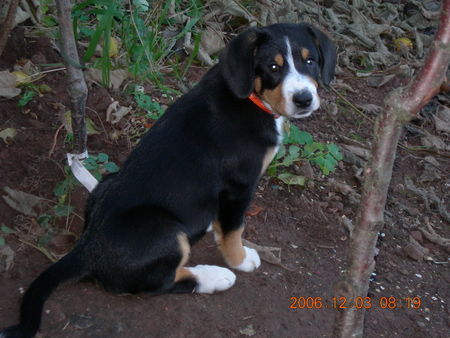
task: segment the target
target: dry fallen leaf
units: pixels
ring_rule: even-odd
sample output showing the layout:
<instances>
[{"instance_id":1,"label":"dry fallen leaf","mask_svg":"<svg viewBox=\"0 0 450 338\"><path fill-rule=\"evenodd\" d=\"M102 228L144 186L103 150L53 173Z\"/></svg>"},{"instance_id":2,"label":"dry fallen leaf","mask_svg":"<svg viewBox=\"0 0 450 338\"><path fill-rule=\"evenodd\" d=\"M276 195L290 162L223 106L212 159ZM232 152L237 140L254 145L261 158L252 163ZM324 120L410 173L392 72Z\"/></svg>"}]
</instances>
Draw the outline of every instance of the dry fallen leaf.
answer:
<instances>
[{"instance_id":1,"label":"dry fallen leaf","mask_svg":"<svg viewBox=\"0 0 450 338\"><path fill-rule=\"evenodd\" d=\"M214 55L225 47L224 39L222 31L216 30L210 27L208 27L202 32L201 39L201 45L205 52L209 54L210 55Z\"/></svg>"},{"instance_id":2,"label":"dry fallen leaf","mask_svg":"<svg viewBox=\"0 0 450 338\"><path fill-rule=\"evenodd\" d=\"M89 118L85 118L85 122L87 135L89 135L100 134L101 132L97 130L97 127L93 121Z\"/></svg>"},{"instance_id":3,"label":"dry fallen leaf","mask_svg":"<svg viewBox=\"0 0 450 338\"><path fill-rule=\"evenodd\" d=\"M106 113L106 121L111 123L114 124L118 123L125 115L129 113L132 109L131 107L126 107L120 106L118 101L113 101L108 107Z\"/></svg>"},{"instance_id":4,"label":"dry fallen leaf","mask_svg":"<svg viewBox=\"0 0 450 338\"><path fill-rule=\"evenodd\" d=\"M253 216L251 217L258 215L260 212L264 210L264 208L253 203L252 203L246 213L246 216Z\"/></svg>"},{"instance_id":5,"label":"dry fallen leaf","mask_svg":"<svg viewBox=\"0 0 450 338\"><path fill-rule=\"evenodd\" d=\"M76 239L76 237L72 234L59 234L55 236L54 236L49 243L49 245L52 249L60 251L66 251L72 247Z\"/></svg>"},{"instance_id":6,"label":"dry fallen leaf","mask_svg":"<svg viewBox=\"0 0 450 338\"><path fill-rule=\"evenodd\" d=\"M0 132L0 136L6 144L10 144L11 140L17 135L17 130L14 128L6 128Z\"/></svg>"},{"instance_id":7,"label":"dry fallen leaf","mask_svg":"<svg viewBox=\"0 0 450 338\"><path fill-rule=\"evenodd\" d=\"M39 214L33 209L38 206L43 201L40 197L20 191L12 189L5 185L4 190L8 195L3 195L3 198L8 205L12 208L27 216L35 217Z\"/></svg>"},{"instance_id":8,"label":"dry fallen leaf","mask_svg":"<svg viewBox=\"0 0 450 338\"><path fill-rule=\"evenodd\" d=\"M371 76L367 78L367 82L368 86L376 88L379 88L383 86L390 81L397 75L394 74L388 74L390 75L382 76Z\"/></svg>"},{"instance_id":9,"label":"dry fallen leaf","mask_svg":"<svg viewBox=\"0 0 450 338\"><path fill-rule=\"evenodd\" d=\"M410 39L405 37L401 37L394 40L394 46L395 46L397 51L400 51L404 49L409 50L413 48L413 44L411 40Z\"/></svg>"},{"instance_id":10,"label":"dry fallen leaf","mask_svg":"<svg viewBox=\"0 0 450 338\"><path fill-rule=\"evenodd\" d=\"M436 130L448 133L450 133L450 108L444 106L440 106L437 111L436 115L433 115L434 123L435 121Z\"/></svg>"},{"instance_id":11,"label":"dry fallen leaf","mask_svg":"<svg viewBox=\"0 0 450 338\"><path fill-rule=\"evenodd\" d=\"M21 92L20 88L15 88L17 79L16 76L12 74L8 71L0 71L0 97L11 98L16 96L20 94Z\"/></svg>"},{"instance_id":12,"label":"dry fallen leaf","mask_svg":"<svg viewBox=\"0 0 450 338\"><path fill-rule=\"evenodd\" d=\"M15 253L10 247L9 245L6 245L0 248L0 273L2 273L9 270L12 266L14 261Z\"/></svg>"},{"instance_id":13,"label":"dry fallen leaf","mask_svg":"<svg viewBox=\"0 0 450 338\"><path fill-rule=\"evenodd\" d=\"M439 150L443 150L446 149L446 144L443 140L443 139L435 135L429 133L425 131L426 135L425 136L421 138L422 145L428 147L435 148Z\"/></svg>"},{"instance_id":14,"label":"dry fallen leaf","mask_svg":"<svg viewBox=\"0 0 450 338\"><path fill-rule=\"evenodd\" d=\"M16 86L19 86L23 84L30 83L31 81L31 77L27 74L24 72L20 70L18 70L11 73L15 76L16 76Z\"/></svg>"},{"instance_id":15,"label":"dry fallen leaf","mask_svg":"<svg viewBox=\"0 0 450 338\"><path fill-rule=\"evenodd\" d=\"M368 160L370 156L370 152L368 149L357 146L352 145L342 144L341 146L352 153L366 160Z\"/></svg>"},{"instance_id":16,"label":"dry fallen leaf","mask_svg":"<svg viewBox=\"0 0 450 338\"><path fill-rule=\"evenodd\" d=\"M123 82L129 75L127 71L123 69L117 69L110 72L110 85L108 85L114 89L119 89L119 88ZM102 81L102 72L100 69L90 68L85 73L85 77L88 82L101 83Z\"/></svg>"}]
</instances>

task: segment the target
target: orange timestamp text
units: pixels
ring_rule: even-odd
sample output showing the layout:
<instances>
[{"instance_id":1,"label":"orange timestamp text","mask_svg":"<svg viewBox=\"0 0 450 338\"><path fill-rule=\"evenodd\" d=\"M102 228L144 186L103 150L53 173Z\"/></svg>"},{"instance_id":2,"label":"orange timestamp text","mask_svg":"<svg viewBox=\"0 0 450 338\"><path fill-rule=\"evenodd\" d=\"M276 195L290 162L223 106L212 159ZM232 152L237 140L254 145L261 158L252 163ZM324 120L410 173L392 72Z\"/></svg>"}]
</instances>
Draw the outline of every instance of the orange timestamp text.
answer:
<instances>
[{"instance_id":1,"label":"orange timestamp text","mask_svg":"<svg viewBox=\"0 0 450 338\"><path fill-rule=\"evenodd\" d=\"M344 309L349 308L364 309L368 309L376 307L383 309L397 309L401 308L412 309L419 309L422 305L421 297L405 297L403 298L390 296L392 297L380 297L378 300L371 297L357 297L351 300L346 297L334 297L330 298L316 297L290 297L291 304L290 305L290 309L320 309L325 308Z\"/></svg>"}]
</instances>

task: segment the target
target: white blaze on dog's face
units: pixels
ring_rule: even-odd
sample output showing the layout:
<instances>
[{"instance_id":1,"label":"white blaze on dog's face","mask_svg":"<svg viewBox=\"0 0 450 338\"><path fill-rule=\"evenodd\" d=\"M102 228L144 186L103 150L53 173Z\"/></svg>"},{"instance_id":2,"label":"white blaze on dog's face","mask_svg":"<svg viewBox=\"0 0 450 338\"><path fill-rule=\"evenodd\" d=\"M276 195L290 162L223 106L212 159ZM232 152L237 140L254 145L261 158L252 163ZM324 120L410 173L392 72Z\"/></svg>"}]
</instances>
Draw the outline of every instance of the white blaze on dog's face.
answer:
<instances>
[{"instance_id":1,"label":"white blaze on dog's face","mask_svg":"<svg viewBox=\"0 0 450 338\"><path fill-rule=\"evenodd\" d=\"M297 118L307 117L312 114L312 112L318 109L320 105L320 100L317 91L317 82L312 78L310 74L302 74L296 67L290 43L288 38L286 38L286 59L288 67L287 74L282 82L282 95L285 102L285 113L288 117ZM297 57L300 58L302 63L306 64L306 68L310 68L314 67L315 60L310 55L310 50L303 48Z\"/></svg>"}]
</instances>

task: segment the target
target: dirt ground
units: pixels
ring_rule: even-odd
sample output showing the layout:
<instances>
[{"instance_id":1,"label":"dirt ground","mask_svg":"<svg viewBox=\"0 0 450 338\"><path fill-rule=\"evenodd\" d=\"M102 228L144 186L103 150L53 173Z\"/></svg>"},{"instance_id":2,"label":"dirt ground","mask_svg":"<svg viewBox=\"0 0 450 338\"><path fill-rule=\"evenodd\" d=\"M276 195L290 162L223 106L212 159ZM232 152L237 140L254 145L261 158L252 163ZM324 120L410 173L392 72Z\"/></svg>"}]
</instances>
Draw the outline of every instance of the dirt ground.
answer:
<instances>
[{"instance_id":1,"label":"dirt ground","mask_svg":"<svg viewBox=\"0 0 450 338\"><path fill-rule=\"evenodd\" d=\"M237 273L237 283L228 291L212 295L168 295L160 296L111 294L90 283L68 284L61 286L46 303L39 337L228 337L243 336L266 337L330 337L336 312L333 300L333 285L344 276L350 235L342 220L355 220L357 205L350 195L339 192L332 181L347 184L357 193L361 192L358 163L342 162L338 171L323 178L317 168L307 188L289 187L270 177L263 176L254 200L254 206L246 218L245 238L261 245L281 248L282 265L263 263L255 273ZM428 190L432 188L441 200L448 200L450 162L448 158L435 156L438 164L432 171L435 175L428 179L430 168L424 158L430 153L412 152L401 148L398 152L387 206L386 223L378 244L379 252L376 261L376 275L370 286L371 308L366 311L365 337L448 337L450 330L450 289L449 252L424 238L419 230L429 222L441 236L450 237L449 224L439 215L435 202L427 210L424 200L407 189L405 179L409 177L416 186ZM64 142L65 132L56 133L61 124L59 107L69 105L64 72L50 73L39 81L51 87L53 92L34 98L24 109L17 106L18 99L0 100L0 130L11 127L19 132L9 145L0 140L0 187L2 194L5 186L24 191L54 201L53 189L64 177L63 169L66 150ZM14 324L18 319L19 303L25 289L50 263L49 259L33 246L43 233L35 219L21 215L0 199L0 222L17 232L2 235L15 253L14 266L0 274L0 328ZM321 141L332 141L342 145L354 134L367 145L372 132L372 124L358 115L329 92L322 92L324 102L338 102L338 113L334 115L323 108L311 117L294 123ZM127 99L120 93L93 86L90 90L87 113L103 133L89 137L90 153L105 152L118 164L122 163L131 149L131 141L124 135L113 141L108 136L117 128L106 122L106 110L111 96L125 103ZM38 63L62 62L45 39L26 39L16 30L0 61L0 70L10 70L19 58L31 59ZM400 78L377 90L368 87L365 81L345 72L337 77L356 90L346 96L355 104L383 104L383 99L390 89L408 80ZM204 264L224 265L210 233L194 249L189 265ZM45 246L55 254L65 254L73 244L75 236L59 236L53 238ZM323 308L293 308L294 298L322 297ZM60 218L57 225L78 235L83 227L79 217ZM71 202L77 214L82 215L87 192L80 187L71 194ZM416 259L411 251L411 237L428 250L432 260ZM420 134L405 130L401 140L403 144L420 145ZM431 117L426 115L412 124L435 133ZM399 307L394 309L382 308L382 297L395 297ZM420 297L421 303L417 309L407 307L407 297ZM372 119L377 113L369 113Z\"/></svg>"}]
</instances>

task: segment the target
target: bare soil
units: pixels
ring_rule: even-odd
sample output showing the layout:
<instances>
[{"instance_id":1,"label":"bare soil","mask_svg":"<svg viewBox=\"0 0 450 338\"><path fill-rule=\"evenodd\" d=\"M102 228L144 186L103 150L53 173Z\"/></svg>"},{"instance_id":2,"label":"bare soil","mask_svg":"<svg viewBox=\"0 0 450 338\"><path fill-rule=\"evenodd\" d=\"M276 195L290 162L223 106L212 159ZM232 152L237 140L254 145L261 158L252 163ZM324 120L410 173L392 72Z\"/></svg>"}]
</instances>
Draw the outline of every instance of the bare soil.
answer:
<instances>
[{"instance_id":1,"label":"bare soil","mask_svg":"<svg viewBox=\"0 0 450 338\"><path fill-rule=\"evenodd\" d=\"M350 236L342 221L344 216L354 222L357 206L350 198L330 187L330 179L347 184L360 193L362 183L355 177L358 167L342 161L339 170L325 178L314 168L315 177L306 188L289 187L270 177L263 177L253 202L260 212L250 212L246 219L245 238L257 244L282 248L282 266L265 263L254 273L237 273L237 283L228 291L212 295L120 295L108 293L95 284L88 283L68 284L61 286L46 303L39 337L225 337L244 336L267 337L331 337L336 311L333 300L333 285L344 276ZM449 302L450 298L448 252L418 235L426 220L443 236L450 237L449 227L433 205L428 212L422 199L408 192L405 186L405 177L409 177L421 188L433 188L441 199L448 198L450 161L438 156L440 178L420 183L419 179L425 172L425 156L430 154L399 149L387 206L387 215L376 263L376 276L370 287L371 307L366 311L365 337L448 337L450 322ZM61 130L60 105L69 106L66 78L63 71L49 74L38 82L48 84L54 92L33 99L24 109L17 106L18 99L0 100L0 130L11 127L17 129L18 134L10 145L0 140L0 191L6 186L52 200L55 185L64 178L63 168L67 149L64 142L65 131ZM16 254L13 267L0 274L0 328L17 323L20 302L24 289L52 262L32 245L45 234L34 219L20 215L0 199L0 223L16 230L16 234L2 235ZM322 141L344 142L344 136L358 135L362 140L369 140L373 129L371 124L338 100L332 93L324 92L321 97L338 103L339 113L333 116L323 109L310 118L295 123ZM90 90L87 113L103 133L89 137L90 153L105 152L120 166L132 148L132 139L123 135L113 141L110 136L113 131L127 126L113 126L106 122L106 110L112 96L124 103L128 99L122 94L93 86ZM16 29L0 61L0 70L11 70L14 63L21 58L37 60L41 63L62 62L45 38L25 40ZM384 96L395 86L408 80L403 78L378 90L368 87L365 81L346 73L338 76L357 91L346 95L353 103L382 105ZM204 264L224 265L210 233L194 249L189 265ZM405 250L413 235L423 247L429 248L433 261L413 260ZM60 255L68 251L76 238L55 236L45 245L51 252ZM321 297L322 307L292 309L293 297ZM57 227L80 235L83 222L77 217L59 219ZM70 195L77 214L82 215L87 192L81 186ZM405 131L401 143L420 145L419 136ZM398 307L393 309L382 308L381 297L395 297ZM407 297L420 297L421 303L419 309L407 308ZM415 123L434 133L432 121L427 117ZM125 125L133 125L132 117L127 117Z\"/></svg>"}]
</instances>

